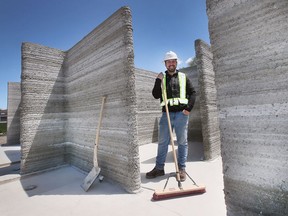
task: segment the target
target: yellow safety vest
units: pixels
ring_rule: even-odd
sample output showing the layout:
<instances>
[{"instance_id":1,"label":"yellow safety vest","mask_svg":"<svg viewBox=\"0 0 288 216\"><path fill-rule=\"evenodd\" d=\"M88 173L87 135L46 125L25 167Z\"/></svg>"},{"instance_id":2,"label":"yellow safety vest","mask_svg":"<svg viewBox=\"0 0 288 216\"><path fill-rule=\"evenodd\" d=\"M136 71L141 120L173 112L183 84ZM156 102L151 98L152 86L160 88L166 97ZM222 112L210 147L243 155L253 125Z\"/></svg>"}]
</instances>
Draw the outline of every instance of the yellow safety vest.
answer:
<instances>
[{"instance_id":1,"label":"yellow safety vest","mask_svg":"<svg viewBox=\"0 0 288 216\"><path fill-rule=\"evenodd\" d=\"M188 99L186 97L186 74L182 73L183 72L178 72L178 76L180 89L180 97L178 98L171 98L167 99L167 103L171 106L176 105L176 106L180 104L188 104ZM166 74L164 74L163 81L163 91L165 91L166 93ZM164 99L161 103L161 106L165 106ZM162 98L164 98L163 92L162 93Z\"/></svg>"}]
</instances>

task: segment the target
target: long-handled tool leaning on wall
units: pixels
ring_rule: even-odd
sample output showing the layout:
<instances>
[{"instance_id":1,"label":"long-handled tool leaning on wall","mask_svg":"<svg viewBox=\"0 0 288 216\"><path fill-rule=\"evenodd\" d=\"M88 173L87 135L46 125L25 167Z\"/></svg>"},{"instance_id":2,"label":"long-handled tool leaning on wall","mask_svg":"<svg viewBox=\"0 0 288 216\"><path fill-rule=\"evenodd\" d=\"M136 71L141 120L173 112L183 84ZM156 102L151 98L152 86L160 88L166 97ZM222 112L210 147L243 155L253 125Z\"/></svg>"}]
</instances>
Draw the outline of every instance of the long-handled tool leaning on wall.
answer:
<instances>
[{"instance_id":1,"label":"long-handled tool leaning on wall","mask_svg":"<svg viewBox=\"0 0 288 216\"><path fill-rule=\"evenodd\" d=\"M98 177L101 182L103 179L103 178L100 174L101 169L98 165L97 153L99 141L100 127L101 127L103 111L104 107L104 102L105 104L106 97L102 97L102 101L100 113L97 130L96 135L94 148L93 163L93 167L92 169L86 177L81 185L81 186L85 191L89 191L88 190L97 178Z\"/></svg>"},{"instance_id":2,"label":"long-handled tool leaning on wall","mask_svg":"<svg viewBox=\"0 0 288 216\"><path fill-rule=\"evenodd\" d=\"M165 108L167 116L170 137L173 155L176 171L176 175L174 174L170 174L170 175L167 179L166 183L163 189L164 190L155 190L154 194L153 195L152 200L159 200L171 198L175 197L191 195L204 193L207 191L206 190L205 186L201 185L197 185L193 179L186 173L188 177L192 180L193 183L194 184L188 187L183 187L180 178L178 165L174 141L169 112L167 101L167 96L165 90L164 92L163 83L163 79L162 81L162 94L164 98L163 99L165 104ZM178 188L172 188L166 189L167 184L171 176L175 177L178 183Z\"/></svg>"}]
</instances>

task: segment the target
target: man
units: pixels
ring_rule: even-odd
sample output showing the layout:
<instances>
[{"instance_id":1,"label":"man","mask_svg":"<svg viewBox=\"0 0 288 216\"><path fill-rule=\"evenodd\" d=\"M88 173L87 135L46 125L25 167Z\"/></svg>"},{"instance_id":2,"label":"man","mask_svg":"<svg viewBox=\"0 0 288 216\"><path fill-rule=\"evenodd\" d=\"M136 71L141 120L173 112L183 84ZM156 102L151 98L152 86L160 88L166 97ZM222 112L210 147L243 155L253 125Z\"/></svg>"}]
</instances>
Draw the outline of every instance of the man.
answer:
<instances>
[{"instance_id":1,"label":"man","mask_svg":"<svg viewBox=\"0 0 288 216\"><path fill-rule=\"evenodd\" d=\"M164 60L166 69L165 74L159 73L156 79L152 93L155 99L159 99L162 107L162 115L159 124L158 148L156 160L156 164L153 170L147 173L146 174L146 178L150 179L165 175L164 167L170 141L168 121L162 94L162 89L161 85L163 79L163 90L166 91L169 114L171 123L171 127L175 130L178 146L178 157L177 155L179 169L180 181L186 181L186 172L185 170L188 151L187 130L188 128L189 114L195 104L196 93L189 79L185 74L180 72L176 69L178 57L175 52L170 51L165 54Z\"/></svg>"}]
</instances>

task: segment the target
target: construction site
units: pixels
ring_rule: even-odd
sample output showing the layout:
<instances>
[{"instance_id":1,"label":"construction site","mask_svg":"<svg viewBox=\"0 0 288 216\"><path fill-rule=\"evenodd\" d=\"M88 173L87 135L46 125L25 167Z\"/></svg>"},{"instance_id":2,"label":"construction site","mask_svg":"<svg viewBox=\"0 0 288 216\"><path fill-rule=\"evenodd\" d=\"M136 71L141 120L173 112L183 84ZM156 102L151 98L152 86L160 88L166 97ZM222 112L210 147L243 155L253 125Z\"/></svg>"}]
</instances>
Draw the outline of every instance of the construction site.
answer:
<instances>
[{"instance_id":1,"label":"construction site","mask_svg":"<svg viewBox=\"0 0 288 216\"><path fill-rule=\"evenodd\" d=\"M145 173L154 168L158 138L158 127L161 111L159 100L154 99L151 93L157 73L138 68L134 64L132 12L129 7L122 7L104 21L71 48L65 51L30 42L23 43L21 47L21 58L22 62L21 83L12 82L8 83L7 140L1 140L0 167L1 215L93 215L97 214L108 215L200 215L234 215L288 215L288 107L287 103L288 89L287 71L288 67L288 2L284 0L260 1L218 1L206 0L206 8L209 24L210 44L200 39L195 41L196 66L180 69L190 78L197 93L195 105L189 117L188 137L189 147L187 163L187 172L194 180L206 186L206 193L155 202L151 200L153 191L164 186L168 175L151 180L145 178ZM99 128L101 109L101 128L97 153L98 164L101 169L101 178L95 180L87 192L80 186L93 166L96 132ZM170 148L165 169L167 173L174 171L172 154ZM187 179L183 185L194 184ZM103 104L102 97L107 98Z\"/></svg>"}]
</instances>

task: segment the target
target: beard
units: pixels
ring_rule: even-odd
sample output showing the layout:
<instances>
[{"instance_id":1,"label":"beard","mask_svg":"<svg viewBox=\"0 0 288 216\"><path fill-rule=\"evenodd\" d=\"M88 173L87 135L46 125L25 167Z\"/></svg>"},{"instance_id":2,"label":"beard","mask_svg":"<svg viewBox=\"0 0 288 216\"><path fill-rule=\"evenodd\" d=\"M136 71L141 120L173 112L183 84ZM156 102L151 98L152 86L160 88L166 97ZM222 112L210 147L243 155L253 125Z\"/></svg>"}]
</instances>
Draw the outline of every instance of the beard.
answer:
<instances>
[{"instance_id":1,"label":"beard","mask_svg":"<svg viewBox=\"0 0 288 216\"><path fill-rule=\"evenodd\" d=\"M170 67L167 67L168 72L173 73L176 71L176 66L172 65L168 66Z\"/></svg>"}]
</instances>

